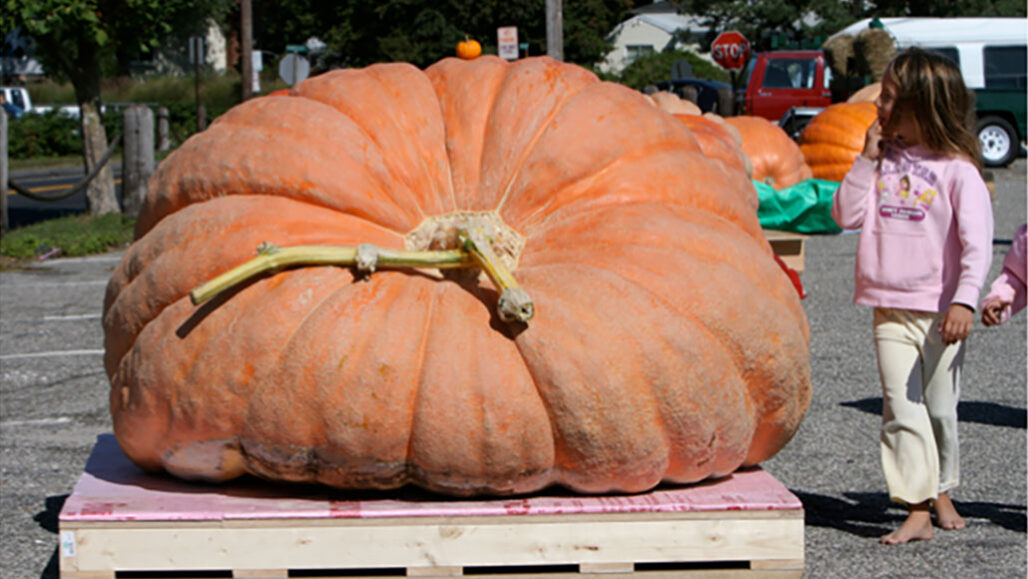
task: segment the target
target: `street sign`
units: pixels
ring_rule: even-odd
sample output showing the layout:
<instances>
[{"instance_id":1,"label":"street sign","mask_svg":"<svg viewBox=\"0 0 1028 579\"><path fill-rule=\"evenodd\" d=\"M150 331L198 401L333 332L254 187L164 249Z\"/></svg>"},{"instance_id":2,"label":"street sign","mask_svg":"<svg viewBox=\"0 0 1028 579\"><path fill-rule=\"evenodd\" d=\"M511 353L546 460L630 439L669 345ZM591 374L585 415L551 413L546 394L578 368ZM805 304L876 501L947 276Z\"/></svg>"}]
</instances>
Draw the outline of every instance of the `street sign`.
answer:
<instances>
[{"instance_id":1,"label":"street sign","mask_svg":"<svg viewBox=\"0 0 1028 579\"><path fill-rule=\"evenodd\" d=\"M310 63L306 58L299 56L297 52L291 52L281 59L279 66L279 76L283 81L292 86L304 80L308 77L310 70Z\"/></svg>"},{"instance_id":2,"label":"street sign","mask_svg":"<svg viewBox=\"0 0 1028 579\"><path fill-rule=\"evenodd\" d=\"M750 45L747 39L740 33L736 31L724 31L717 36L711 47L711 56L713 60L727 70L733 71L742 69L748 60L750 52Z\"/></svg>"},{"instance_id":3,"label":"street sign","mask_svg":"<svg viewBox=\"0 0 1028 579\"><path fill-rule=\"evenodd\" d=\"M517 60L519 56L519 51L517 27L500 27L497 29L498 49L498 54L500 58L507 60Z\"/></svg>"}]
</instances>

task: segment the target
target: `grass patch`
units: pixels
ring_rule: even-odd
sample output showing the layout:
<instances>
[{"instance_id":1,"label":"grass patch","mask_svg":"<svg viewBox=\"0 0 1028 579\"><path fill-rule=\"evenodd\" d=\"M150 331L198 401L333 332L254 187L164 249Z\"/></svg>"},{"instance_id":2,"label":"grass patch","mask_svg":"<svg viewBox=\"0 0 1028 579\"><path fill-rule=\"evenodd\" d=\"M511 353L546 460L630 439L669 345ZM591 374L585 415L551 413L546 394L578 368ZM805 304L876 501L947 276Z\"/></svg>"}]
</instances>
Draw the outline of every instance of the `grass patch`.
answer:
<instances>
[{"instance_id":1,"label":"grass patch","mask_svg":"<svg viewBox=\"0 0 1028 579\"><path fill-rule=\"evenodd\" d=\"M22 262L33 259L59 248L61 256L71 257L102 253L118 248L127 246L133 239L135 220L127 218L121 214L114 213L100 216L70 216L42 222L9 231L0 240L0 253L4 258L4 266L15 266Z\"/></svg>"}]
</instances>

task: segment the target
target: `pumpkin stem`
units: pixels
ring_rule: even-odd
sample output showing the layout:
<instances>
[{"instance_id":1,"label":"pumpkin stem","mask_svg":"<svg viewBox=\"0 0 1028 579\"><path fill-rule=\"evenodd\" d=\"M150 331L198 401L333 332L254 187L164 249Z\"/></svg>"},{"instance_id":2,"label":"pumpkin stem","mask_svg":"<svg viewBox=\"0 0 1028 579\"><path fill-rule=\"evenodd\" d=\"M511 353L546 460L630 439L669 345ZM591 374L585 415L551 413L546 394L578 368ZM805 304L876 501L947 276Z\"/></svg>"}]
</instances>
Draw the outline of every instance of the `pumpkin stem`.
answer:
<instances>
[{"instance_id":1,"label":"pumpkin stem","mask_svg":"<svg viewBox=\"0 0 1028 579\"><path fill-rule=\"evenodd\" d=\"M358 247L346 246L299 246L283 248L263 242L258 250L258 256L206 282L190 292L192 304L198 305L243 282L266 272L292 266L327 265L354 266L360 271L371 273L378 267L410 268L434 268L443 269L475 266L471 256L459 249L426 251L391 250L364 243Z\"/></svg>"},{"instance_id":2,"label":"pumpkin stem","mask_svg":"<svg viewBox=\"0 0 1028 579\"><path fill-rule=\"evenodd\" d=\"M520 286L510 271L493 250L492 241L484 226L478 225L461 229L458 233L463 249L469 253L477 265L482 268L500 292L497 308L499 316L503 321L513 321L526 322L534 316L534 305L527 293Z\"/></svg>"},{"instance_id":3,"label":"pumpkin stem","mask_svg":"<svg viewBox=\"0 0 1028 579\"><path fill-rule=\"evenodd\" d=\"M298 246L284 248L265 242L258 247L258 256L206 282L190 292L190 299L194 305L199 305L243 282L269 271L276 271L285 267L319 265L353 266L359 271L370 274L380 267L403 268L426 268L445 269L478 267L484 270L500 292L497 309L501 320L527 322L534 315L534 306L528 295L518 284L509 270L494 252L485 228L478 226L460 230L459 235L463 247L459 249L429 250L418 251L385 249L368 243L357 246Z\"/></svg>"}]
</instances>

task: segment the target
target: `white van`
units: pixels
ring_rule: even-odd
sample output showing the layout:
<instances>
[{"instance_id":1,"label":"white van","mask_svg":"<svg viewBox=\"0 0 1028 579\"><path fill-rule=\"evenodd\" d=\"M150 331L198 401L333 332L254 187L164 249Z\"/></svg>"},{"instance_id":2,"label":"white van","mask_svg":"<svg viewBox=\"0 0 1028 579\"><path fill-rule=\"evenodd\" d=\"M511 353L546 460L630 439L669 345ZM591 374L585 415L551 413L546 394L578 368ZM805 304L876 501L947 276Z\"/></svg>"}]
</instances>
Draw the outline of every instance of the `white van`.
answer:
<instances>
[{"instance_id":1,"label":"white van","mask_svg":"<svg viewBox=\"0 0 1028 579\"><path fill-rule=\"evenodd\" d=\"M960 65L965 84L976 93L977 130L982 147L983 162L989 166L1003 166L1012 161L1018 154L1026 138L1026 102L1028 95L1028 18L944 18L898 17L878 20L893 37L899 50L915 46L941 53ZM845 28L832 36L847 35L854 37L870 25L872 19L864 19Z\"/></svg>"}]
</instances>

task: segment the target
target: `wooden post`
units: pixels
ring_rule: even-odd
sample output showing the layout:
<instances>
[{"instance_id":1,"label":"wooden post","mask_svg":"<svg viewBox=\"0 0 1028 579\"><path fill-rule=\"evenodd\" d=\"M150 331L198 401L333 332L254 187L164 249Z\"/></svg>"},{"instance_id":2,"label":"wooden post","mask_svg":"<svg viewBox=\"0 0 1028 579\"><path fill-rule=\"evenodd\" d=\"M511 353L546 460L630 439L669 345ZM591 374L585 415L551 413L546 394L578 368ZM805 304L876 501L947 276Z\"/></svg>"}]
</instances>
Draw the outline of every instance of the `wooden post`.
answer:
<instances>
[{"instance_id":1,"label":"wooden post","mask_svg":"<svg viewBox=\"0 0 1028 579\"><path fill-rule=\"evenodd\" d=\"M563 61L563 35L562 12L562 0L546 0L546 29L547 55L559 61Z\"/></svg>"},{"instance_id":2,"label":"wooden post","mask_svg":"<svg viewBox=\"0 0 1028 579\"><path fill-rule=\"evenodd\" d=\"M137 218L147 193L147 183L154 170L154 145L153 112L147 105L136 104L127 108L124 113L124 143L122 173L123 179L123 197L124 215L133 218Z\"/></svg>"},{"instance_id":3,"label":"wooden post","mask_svg":"<svg viewBox=\"0 0 1028 579\"><path fill-rule=\"evenodd\" d=\"M162 152L166 152L171 149L170 136L170 131L169 112L167 107L159 107L157 113L157 151Z\"/></svg>"},{"instance_id":4,"label":"wooden post","mask_svg":"<svg viewBox=\"0 0 1028 579\"><path fill-rule=\"evenodd\" d=\"M0 235L6 234L9 226L7 197L8 187L8 120L6 112L0 109Z\"/></svg>"},{"instance_id":5,"label":"wooden post","mask_svg":"<svg viewBox=\"0 0 1028 579\"><path fill-rule=\"evenodd\" d=\"M241 10L241 36L240 47L241 55L242 101L246 101L253 97L253 73L252 52L253 48L252 33L252 17L251 0L241 0L240 4Z\"/></svg>"}]
</instances>

